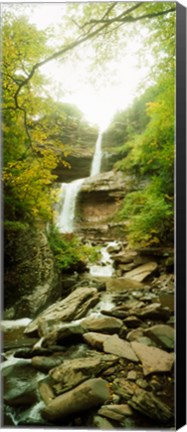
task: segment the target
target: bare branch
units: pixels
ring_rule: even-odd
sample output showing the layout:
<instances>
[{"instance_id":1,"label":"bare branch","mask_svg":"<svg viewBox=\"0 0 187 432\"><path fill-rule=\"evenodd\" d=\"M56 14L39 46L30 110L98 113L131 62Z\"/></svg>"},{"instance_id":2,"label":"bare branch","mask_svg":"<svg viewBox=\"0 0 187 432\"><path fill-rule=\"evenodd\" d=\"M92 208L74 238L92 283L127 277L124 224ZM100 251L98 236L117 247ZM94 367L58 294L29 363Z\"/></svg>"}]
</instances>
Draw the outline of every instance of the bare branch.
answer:
<instances>
[{"instance_id":1,"label":"bare branch","mask_svg":"<svg viewBox=\"0 0 187 432\"><path fill-rule=\"evenodd\" d=\"M162 11L155 13L151 13L134 17L128 15L143 4L143 1L122 12L121 14L116 17L107 20L101 21L103 20L93 21L93 20L85 25L93 23L96 24L102 24L94 30L89 31L77 40L70 43L64 47L60 50L51 55L45 59L35 64L32 68L26 79L20 83L15 94L16 107L18 104L18 97L21 90L31 79L36 71L42 66L60 57L67 52L71 50L80 45L86 41L92 39L98 35L106 28L110 26L111 24L119 22L123 23L140 21L140 20L148 18L154 18L158 16L167 14L175 11L175 7L165 10L167 11Z\"/></svg>"}]
</instances>

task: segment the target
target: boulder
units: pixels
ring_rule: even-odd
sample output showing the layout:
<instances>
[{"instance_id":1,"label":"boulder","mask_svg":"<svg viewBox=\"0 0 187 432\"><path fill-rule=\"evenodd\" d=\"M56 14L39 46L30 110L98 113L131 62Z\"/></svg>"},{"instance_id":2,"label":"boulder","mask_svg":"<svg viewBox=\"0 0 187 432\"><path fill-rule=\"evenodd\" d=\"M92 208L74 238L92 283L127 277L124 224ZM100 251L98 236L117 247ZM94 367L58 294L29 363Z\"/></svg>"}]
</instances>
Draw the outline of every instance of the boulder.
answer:
<instances>
[{"instance_id":1,"label":"boulder","mask_svg":"<svg viewBox=\"0 0 187 432\"><path fill-rule=\"evenodd\" d=\"M131 271L126 273L124 277L126 279L132 279L136 281L141 282L154 271L156 270L158 266L156 262L150 262L139 266Z\"/></svg>"},{"instance_id":2,"label":"boulder","mask_svg":"<svg viewBox=\"0 0 187 432\"><path fill-rule=\"evenodd\" d=\"M119 331L123 324L123 321L114 317L101 316L95 317L91 317L91 316L87 318L86 318L81 322L81 326L86 330L88 331L105 332L110 333L114 333L117 331Z\"/></svg>"},{"instance_id":3,"label":"boulder","mask_svg":"<svg viewBox=\"0 0 187 432\"><path fill-rule=\"evenodd\" d=\"M112 365L118 360L116 356L108 355L101 355L97 354L93 357L86 357L75 359L66 360L62 364L51 370L49 374L53 381L54 382L52 386L54 390L57 395L65 392L71 389L77 385L91 377L98 375L102 371L106 369Z\"/></svg>"},{"instance_id":4,"label":"boulder","mask_svg":"<svg viewBox=\"0 0 187 432\"><path fill-rule=\"evenodd\" d=\"M114 293L120 292L132 290L147 289L147 287L143 284L142 283L132 279L125 277L126 278L123 277L119 278L109 278L107 282L106 283L106 287L107 291L112 292L116 292Z\"/></svg>"},{"instance_id":5,"label":"boulder","mask_svg":"<svg viewBox=\"0 0 187 432\"><path fill-rule=\"evenodd\" d=\"M100 378L93 378L95 379L90 379L81 384L72 390L69 391L64 394L59 396L54 399L44 408L42 412L42 416L46 419L53 422L64 418L73 414L88 410L88 409L102 405L105 402L110 399L110 393L108 383L104 380Z\"/></svg>"},{"instance_id":6,"label":"boulder","mask_svg":"<svg viewBox=\"0 0 187 432\"><path fill-rule=\"evenodd\" d=\"M142 363L143 367L143 372L145 376L156 372L167 372L171 370L173 366L174 361L174 357L173 353L168 353L158 348L154 347L147 346L144 344L134 341L132 343L131 341L131 346L139 359Z\"/></svg>"},{"instance_id":7,"label":"boulder","mask_svg":"<svg viewBox=\"0 0 187 432\"><path fill-rule=\"evenodd\" d=\"M170 326L162 324L158 324L158 325L153 326L145 330L144 329L144 334L148 335L152 340L159 344L164 348L169 349L174 349L174 337L175 333L174 329Z\"/></svg>"},{"instance_id":8,"label":"boulder","mask_svg":"<svg viewBox=\"0 0 187 432\"><path fill-rule=\"evenodd\" d=\"M13 318L31 317L36 314L49 304L57 300L60 296L60 284L59 273L55 267L54 257L49 244L44 227L38 226L33 227L29 224L20 225L16 223L5 227L4 238L6 266L6 271L4 275L4 283L6 287L4 295L4 309L13 307Z\"/></svg>"},{"instance_id":9,"label":"boulder","mask_svg":"<svg viewBox=\"0 0 187 432\"><path fill-rule=\"evenodd\" d=\"M53 304L42 312L36 319L29 324L25 331L25 334L31 334L37 331L40 323L46 323L46 327L50 326L51 323L68 322L78 319L86 315L87 311L96 304L99 300L99 296L96 288L79 287L68 296L64 299ZM47 327L44 334L40 334L40 336L45 336Z\"/></svg>"}]
</instances>

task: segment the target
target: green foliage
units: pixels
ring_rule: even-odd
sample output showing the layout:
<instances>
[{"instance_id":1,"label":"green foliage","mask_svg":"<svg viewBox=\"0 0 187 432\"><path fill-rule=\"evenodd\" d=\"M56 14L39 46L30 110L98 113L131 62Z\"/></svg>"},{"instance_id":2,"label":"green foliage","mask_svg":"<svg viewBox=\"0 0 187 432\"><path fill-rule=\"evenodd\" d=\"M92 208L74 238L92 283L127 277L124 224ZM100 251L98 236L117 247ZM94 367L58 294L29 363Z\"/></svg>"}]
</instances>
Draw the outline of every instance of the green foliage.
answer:
<instances>
[{"instance_id":1,"label":"green foliage","mask_svg":"<svg viewBox=\"0 0 187 432\"><path fill-rule=\"evenodd\" d=\"M99 249L94 247L82 244L79 238L73 234L60 234L57 228L52 225L49 230L48 234L48 238L50 246L56 260L56 264L59 269L66 272L75 270L84 269L85 265L89 262L94 262L98 259L99 253Z\"/></svg>"},{"instance_id":2,"label":"green foliage","mask_svg":"<svg viewBox=\"0 0 187 432\"><path fill-rule=\"evenodd\" d=\"M173 199L162 192L159 188L159 182L157 178L154 178L143 190L130 193L126 196L123 207L118 215L119 219L128 219L128 230L129 232L128 239L131 244L136 245L140 244L143 246L164 244L168 241L173 242L174 229L173 220Z\"/></svg>"},{"instance_id":3,"label":"green foliage","mask_svg":"<svg viewBox=\"0 0 187 432\"><path fill-rule=\"evenodd\" d=\"M80 143L83 135L86 143L89 139L93 132L85 121L81 112L73 105L65 103L55 102L52 97L48 95L45 89L46 80L38 70L29 82L22 87L18 97L17 92L29 73L33 65L52 52L48 45L48 33L37 29L35 25L29 23L28 18L21 16L16 17L14 14L8 13L3 15L3 112L3 169L4 192L5 198L5 217L9 220L28 220L32 222L36 220L52 220L52 207L54 199L54 194L51 187L56 179L55 168L60 165L61 170L70 166L66 161L67 154L75 143Z\"/></svg>"},{"instance_id":4,"label":"green foliage","mask_svg":"<svg viewBox=\"0 0 187 432\"><path fill-rule=\"evenodd\" d=\"M29 227L28 223L24 223L19 221L13 221L5 220L4 222L4 226L5 230L8 229L6 230L11 230L16 232L16 231L20 232L18 231L27 231Z\"/></svg>"}]
</instances>

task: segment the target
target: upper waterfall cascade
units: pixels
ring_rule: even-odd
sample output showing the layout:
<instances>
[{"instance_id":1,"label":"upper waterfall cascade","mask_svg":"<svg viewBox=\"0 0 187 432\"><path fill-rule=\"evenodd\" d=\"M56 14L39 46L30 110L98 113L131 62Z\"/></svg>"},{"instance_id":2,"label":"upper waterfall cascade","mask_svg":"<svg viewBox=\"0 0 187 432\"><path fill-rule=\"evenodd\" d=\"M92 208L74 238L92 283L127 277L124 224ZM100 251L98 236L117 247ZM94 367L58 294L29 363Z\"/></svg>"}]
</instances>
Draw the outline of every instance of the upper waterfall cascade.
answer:
<instances>
[{"instance_id":1,"label":"upper waterfall cascade","mask_svg":"<svg viewBox=\"0 0 187 432\"><path fill-rule=\"evenodd\" d=\"M70 183L61 183L59 202L58 216L57 217L56 225L59 231L63 233L70 233L74 231L74 223L75 215L76 199L79 192L84 181L84 179L77 179ZM90 177L94 176L100 173L102 156L102 133L100 131L96 142L94 155L91 168Z\"/></svg>"},{"instance_id":2,"label":"upper waterfall cascade","mask_svg":"<svg viewBox=\"0 0 187 432\"><path fill-rule=\"evenodd\" d=\"M93 158L91 169L90 177L91 175L91 177L96 175L100 173L101 166L102 154L102 146L101 148L102 142L102 132L99 132L99 134L96 142L95 151Z\"/></svg>"}]
</instances>

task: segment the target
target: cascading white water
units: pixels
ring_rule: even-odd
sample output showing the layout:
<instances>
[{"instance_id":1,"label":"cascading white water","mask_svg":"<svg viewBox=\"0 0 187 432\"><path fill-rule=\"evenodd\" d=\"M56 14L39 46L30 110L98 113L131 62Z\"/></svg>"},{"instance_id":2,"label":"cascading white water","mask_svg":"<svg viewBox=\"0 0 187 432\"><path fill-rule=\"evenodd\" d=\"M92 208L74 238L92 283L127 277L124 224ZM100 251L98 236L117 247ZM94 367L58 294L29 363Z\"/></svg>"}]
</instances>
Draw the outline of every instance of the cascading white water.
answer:
<instances>
[{"instance_id":1,"label":"cascading white water","mask_svg":"<svg viewBox=\"0 0 187 432\"><path fill-rule=\"evenodd\" d=\"M96 175L100 173L101 166L102 154L102 132L100 131L96 142L95 151L93 158L90 175L91 177Z\"/></svg>"},{"instance_id":2,"label":"cascading white water","mask_svg":"<svg viewBox=\"0 0 187 432\"><path fill-rule=\"evenodd\" d=\"M60 200L63 204L62 206L62 210L58 210L58 214L57 218L56 225L59 231L63 233L70 233L74 231L74 225L75 211L76 199L79 192L84 179L79 179L69 183L62 183L61 187L60 196ZM102 142L102 132L99 132L95 147L95 152L93 158L90 175L91 177L100 173L101 164L102 156L102 150L101 146Z\"/></svg>"},{"instance_id":3,"label":"cascading white water","mask_svg":"<svg viewBox=\"0 0 187 432\"><path fill-rule=\"evenodd\" d=\"M79 179L69 183L63 183L61 186L61 192L62 190L61 196L63 199L63 206L62 210L59 214L57 220L56 225L60 232L65 233L69 233L73 232L74 228L74 221L75 209L76 199L79 191L84 180L85 179Z\"/></svg>"}]
</instances>

